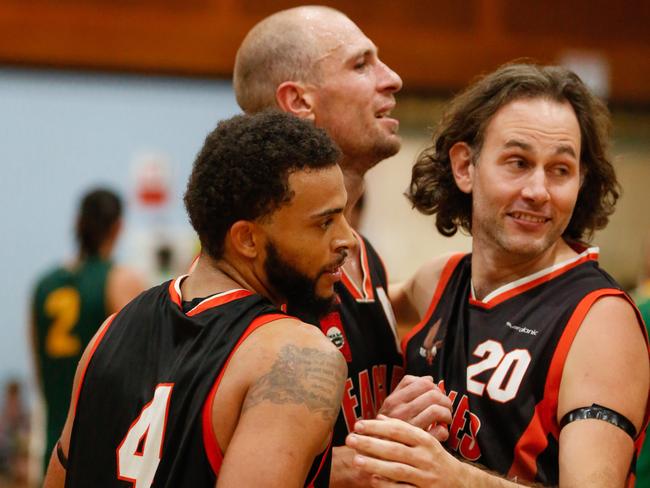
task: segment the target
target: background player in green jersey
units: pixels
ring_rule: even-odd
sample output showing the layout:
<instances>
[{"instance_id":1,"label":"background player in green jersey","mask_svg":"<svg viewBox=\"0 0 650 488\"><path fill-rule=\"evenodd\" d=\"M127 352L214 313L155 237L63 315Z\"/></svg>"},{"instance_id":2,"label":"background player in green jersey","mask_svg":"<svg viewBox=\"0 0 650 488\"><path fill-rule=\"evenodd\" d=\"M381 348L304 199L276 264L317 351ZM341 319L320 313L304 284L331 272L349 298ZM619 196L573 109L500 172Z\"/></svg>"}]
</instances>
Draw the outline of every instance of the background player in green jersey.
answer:
<instances>
[{"instance_id":1,"label":"background player in green jersey","mask_svg":"<svg viewBox=\"0 0 650 488\"><path fill-rule=\"evenodd\" d=\"M122 203L118 195L106 189L95 189L84 196L81 201L75 229L78 246L78 254L76 259L46 272L37 282L33 296L32 309L32 337L37 383L45 404L46 418L46 438L44 456L45 464L64 424L68 408L73 379L77 364L86 345L107 316L117 311L143 290L143 284L135 272L126 267L113 264L111 256L121 230Z\"/></svg>"}]
</instances>

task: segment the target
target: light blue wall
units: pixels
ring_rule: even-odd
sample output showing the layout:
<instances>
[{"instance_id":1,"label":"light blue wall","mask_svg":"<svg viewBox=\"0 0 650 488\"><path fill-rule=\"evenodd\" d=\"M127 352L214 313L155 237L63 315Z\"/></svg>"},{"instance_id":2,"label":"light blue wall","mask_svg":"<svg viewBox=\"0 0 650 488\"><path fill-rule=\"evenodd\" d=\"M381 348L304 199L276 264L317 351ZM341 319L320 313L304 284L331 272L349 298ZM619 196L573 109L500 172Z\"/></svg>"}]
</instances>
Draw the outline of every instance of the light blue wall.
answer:
<instances>
[{"instance_id":1,"label":"light blue wall","mask_svg":"<svg viewBox=\"0 0 650 488\"><path fill-rule=\"evenodd\" d=\"M31 363L26 332L31 287L39 274L62 259L74 254L73 223L79 196L90 187L99 184L108 184L128 198L132 190L131 169L134 153L150 150L161 152L169 158L174 182L170 219L179 225L185 225L186 219L181 203L181 196L194 158L205 136L219 120L239 112L230 83L225 81L97 75L6 69L0 69L0 199L2 210L0 233L0 269L3 280L0 304L0 385L9 375L28 380L31 374ZM127 221L133 225L134 215L127 213Z\"/></svg>"}]
</instances>

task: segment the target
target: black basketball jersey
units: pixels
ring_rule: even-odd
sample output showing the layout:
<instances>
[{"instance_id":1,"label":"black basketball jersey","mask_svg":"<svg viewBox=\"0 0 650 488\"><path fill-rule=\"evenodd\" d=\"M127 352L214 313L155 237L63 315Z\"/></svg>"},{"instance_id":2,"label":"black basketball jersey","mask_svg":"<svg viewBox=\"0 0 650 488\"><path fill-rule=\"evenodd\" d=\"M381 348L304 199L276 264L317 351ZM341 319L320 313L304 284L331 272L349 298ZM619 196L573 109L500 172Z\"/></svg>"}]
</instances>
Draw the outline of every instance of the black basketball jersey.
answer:
<instances>
[{"instance_id":1,"label":"black basketball jersey","mask_svg":"<svg viewBox=\"0 0 650 488\"><path fill-rule=\"evenodd\" d=\"M480 301L475 299L471 287L471 255L455 255L446 264L425 317L403 341L408 374L433 376L453 402L453 417L446 446L449 450L499 473L524 480L535 480L544 484L558 485L559 427L556 413L562 370L572 342L591 305L600 297L609 295L627 297L613 279L597 266L598 248L590 248L573 258L499 288Z\"/></svg>"},{"instance_id":2,"label":"black basketball jersey","mask_svg":"<svg viewBox=\"0 0 650 488\"><path fill-rule=\"evenodd\" d=\"M333 446L344 445L346 436L354 427L355 422L360 419L374 418L385 398L403 377L403 363L395 328L395 320L387 294L387 276L381 259L366 239L356 233L360 249L360 258L363 280L362 289L357 288L352 280L343 272L342 281L335 284L335 290L339 299L334 311L320 320L310 317L300 317L307 323L317 324L344 356L347 362L348 374L343 395L341 410L334 429Z\"/></svg>"},{"instance_id":3,"label":"black basketball jersey","mask_svg":"<svg viewBox=\"0 0 650 488\"><path fill-rule=\"evenodd\" d=\"M76 411L70 445L66 487L134 487L140 488L159 487L215 487L223 456L212 427L212 402L231 356L250 333L269 322L285 317L264 298L245 290L232 290L187 304L182 302L180 291L182 277L144 292L115 316L98 341L82 377L75 401ZM328 486L330 448L314 461L306 486Z\"/></svg>"}]
</instances>

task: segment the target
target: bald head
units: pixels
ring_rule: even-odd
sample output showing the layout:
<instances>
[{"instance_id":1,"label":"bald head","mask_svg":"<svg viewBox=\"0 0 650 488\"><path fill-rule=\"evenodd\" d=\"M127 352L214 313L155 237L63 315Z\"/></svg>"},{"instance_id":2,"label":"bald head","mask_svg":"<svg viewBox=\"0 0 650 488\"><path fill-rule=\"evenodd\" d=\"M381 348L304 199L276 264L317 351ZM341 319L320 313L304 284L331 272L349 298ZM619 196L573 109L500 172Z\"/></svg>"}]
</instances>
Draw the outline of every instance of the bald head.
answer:
<instances>
[{"instance_id":1,"label":"bald head","mask_svg":"<svg viewBox=\"0 0 650 488\"><path fill-rule=\"evenodd\" d=\"M350 22L344 14L332 8L320 6L303 6L277 12L256 24L247 35L237 53L233 80L236 97L241 108L249 114L271 107L277 106L275 95L277 87L284 81L313 82L318 80L319 72L318 60L322 57L324 47L322 42L321 27L328 21L343 18Z\"/></svg>"}]
</instances>

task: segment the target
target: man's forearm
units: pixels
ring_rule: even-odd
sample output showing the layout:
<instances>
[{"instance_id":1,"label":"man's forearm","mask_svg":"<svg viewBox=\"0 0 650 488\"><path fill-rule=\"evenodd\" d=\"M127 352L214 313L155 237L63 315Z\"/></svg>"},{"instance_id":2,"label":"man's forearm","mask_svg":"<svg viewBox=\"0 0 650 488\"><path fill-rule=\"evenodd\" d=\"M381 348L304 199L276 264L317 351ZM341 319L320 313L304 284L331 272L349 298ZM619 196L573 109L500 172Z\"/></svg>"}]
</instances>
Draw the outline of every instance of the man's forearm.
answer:
<instances>
[{"instance_id":1,"label":"man's forearm","mask_svg":"<svg viewBox=\"0 0 650 488\"><path fill-rule=\"evenodd\" d=\"M369 486L370 478L368 475L357 468L353 464L353 459L356 452L346 446L340 446L332 448L332 462L329 486L331 488L359 488Z\"/></svg>"},{"instance_id":2,"label":"man's forearm","mask_svg":"<svg viewBox=\"0 0 650 488\"><path fill-rule=\"evenodd\" d=\"M541 488L547 485L537 483L519 481L515 478L510 480L497 473L489 471L482 466L476 464L462 461L464 470L462 479L466 481L464 486L475 488L507 488L526 487Z\"/></svg>"}]
</instances>

